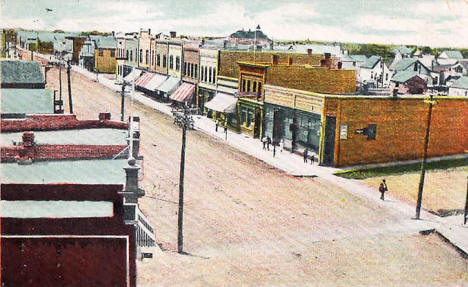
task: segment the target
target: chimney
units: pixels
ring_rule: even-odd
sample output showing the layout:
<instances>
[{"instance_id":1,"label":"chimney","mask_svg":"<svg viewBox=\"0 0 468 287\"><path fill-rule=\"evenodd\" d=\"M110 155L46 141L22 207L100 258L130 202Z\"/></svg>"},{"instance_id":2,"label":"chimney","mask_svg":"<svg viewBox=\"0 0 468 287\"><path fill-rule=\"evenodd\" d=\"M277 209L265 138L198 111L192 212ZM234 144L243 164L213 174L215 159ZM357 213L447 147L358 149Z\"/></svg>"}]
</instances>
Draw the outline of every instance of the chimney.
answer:
<instances>
[{"instance_id":1,"label":"chimney","mask_svg":"<svg viewBox=\"0 0 468 287\"><path fill-rule=\"evenodd\" d=\"M115 31L112 31L112 36L115 37Z\"/></svg>"},{"instance_id":2,"label":"chimney","mask_svg":"<svg viewBox=\"0 0 468 287\"><path fill-rule=\"evenodd\" d=\"M278 65L278 55L273 54L272 57L272 65Z\"/></svg>"},{"instance_id":3,"label":"chimney","mask_svg":"<svg viewBox=\"0 0 468 287\"><path fill-rule=\"evenodd\" d=\"M176 38L177 34L176 35L176 31L170 31L170 37L172 38Z\"/></svg>"},{"instance_id":4,"label":"chimney","mask_svg":"<svg viewBox=\"0 0 468 287\"><path fill-rule=\"evenodd\" d=\"M320 65L321 67L325 67L326 65L326 60L325 59L321 59L320 61Z\"/></svg>"},{"instance_id":5,"label":"chimney","mask_svg":"<svg viewBox=\"0 0 468 287\"><path fill-rule=\"evenodd\" d=\"M338 62L338 69L342 69L342 62Z\"/></svg>"},{"instance_id":6,"label":"chimney","mask_svg":"<svg viewBox=\"0 0 468 287\"><path fill-rule=\"evenodd\" d=\"M28 132L24 132L22 138L24 148L25 147L32 147L34 144L34 133L32 132L26 131Z\"/></svg>"},{"instance_id":7,"label":"chimney","mask_svg":"<svg viewBox=\"0 0 468 287\"><path fill-rule=\"evenodd\" d=\"M291 56L289 56L288 59L288 64L290 67L293 63L293 60Z\"/></svg>"},{"instance_id":8,"label":"chimney","mask_svg":"<svg viewBox=\"0 0 468 287\"><path fill-rule=\"evenodd\" d=\"M325 66L328 68L332 67L331 66L331 54L329 53L324 53L325 61Z\"/></svg>"},{"instance_id":9,"label":"chimney","mask_svg":"<svg viewBox=\"0 0 468 287\"><path fill-rule=\"evenodd\" d=\"M324 53L325 59L330 59L331 57L331 53Z\"/></svg>"},{"instance_id":10,"label":"chimney","mask_svg":"<svg viewBox=\"0 0 468 287\"><path fill-rule=\"evenodd\" d=\"M129 117L129 137L128 142L129 146L131 141L132 150L129 152L131 152L131 156L136 159L140 159L139 153L140 145L140 118L136 116L132 116L134 117Z\"/></svg>"},{"instance_id":11,"label":"chimney","mask_svg":"<svg viewBox=\"0 0 468 287\"><path fill-rule=\"evenodd\" d=\"M109 112L105 113L99 113L99 120L101 121L110 120L111 118L111 113L107 113Z\"/></svg>"},{"instance_id":12,"label":"chimney","mask_svg":"<svg viewBox=\"0 0 468 287\"><path fill-rule=\"evenodd\" d=\"M398 97L398 88L394 88L392 92L393 98L393 99L397 99Z\"/></svg>"},{"instance_id":13,"label":"chimney","mask_svg":"<svg viewBox=\"0 0 468 287\"><path fill-rule=\"evenodd\" d=\"M138 175L140 167L136 166L136 162L135 158L131 157L128 160L128 164L129 165L124 168L126 175L126 180L124 192L129 194L125 194L125 198L126 202L131 203L137 203L139 197L144 195L144 194L143 190L139 189L138 184Z\"/></svg>"},{"instance_id":14,"label":"chimney","mask_svg":"<svg viewBox=\"0 0 468 287\"><path fill-rule=\"evenodd\" d=\"M148 34L151 35L151 30L152 29L148 28Z\"/></svg>"},{"instance_id":15,"label":"chimney","mask_svg":"<svg viewBox=\"0 0 468 287\"><path fill-rule=\"evenodd\" d=\"M307 49L307 53L310 57L312 54L312 49L310 48Z\"/></svg>"}]
</instances>

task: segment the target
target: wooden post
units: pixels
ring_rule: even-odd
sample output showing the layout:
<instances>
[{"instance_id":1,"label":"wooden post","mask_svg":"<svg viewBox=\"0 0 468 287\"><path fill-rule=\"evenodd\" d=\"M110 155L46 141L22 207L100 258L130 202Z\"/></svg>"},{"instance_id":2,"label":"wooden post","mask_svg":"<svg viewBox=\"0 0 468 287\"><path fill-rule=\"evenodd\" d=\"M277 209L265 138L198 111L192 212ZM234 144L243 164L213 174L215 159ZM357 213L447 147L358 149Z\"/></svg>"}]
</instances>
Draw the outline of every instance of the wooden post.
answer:
<instances>
[{"instance_id":1,"label":"wooden post","mask_svg":"<svg viewBox=\"0 0 468 287\"><path fill-rule=\"evenodd\" d=\"M467 219L468 213L468 176L467 179L467 190L466 201L465 205L464 220L464 224L466 224L468 217Z\"/></svg>"},{"instance_id":2,"label":"wooden post","mask_svg":"<svg viewBox=\"0 0 468 287\"><path fill-rule=\"evenodd\" d=\"M69 104L70 114L73 114L73 104L72 100L71 83L71 64L69 59L67 62L68 64L67 69L68 87Z\"/></svg>"},{"instance_id":3,"label":"wooden post","mask_svg":"<svg viewBox=\"0 0 468 287\"><path fill-rule=\"evenodd\" d=\"M184 194L184 190L183 186L184 180L185 153L186 136L186 132L187 124L184 122L182 125L182 147L181 152L180 171L179 186L178 219L178 253L183 253L183 212Z\"/></svg>"},{"instance_id":4,"label":"wooden post","mask_svg":"<svg viewBox=\"0 0 468 287\"><path fill-rule=\"evenodd\" d=\"M122 85L121 96L121 121L124 122L124 107L125 101L124 102L125 89L125 85L126 87L125 81Z\"/></svg>"},{"instance_id":5,"label":"wooden post","mask_svg":"<svg viewBox=\"0 0 468 287\"><path fill-rule=\"evenodd\" d=\"M427 153L430 133L430 129L431 119L433 104L433 99L432 94L431 94L429 102L429 107L427 120L426 131L425 139L424 144L424 149L423 160L421 166L421 172L418 192L418 196L416 210L416 214L415 219L420 219L420 211L422 203L422 198L425 176L425 167L427 159Z\"/></svg>"}]
</instances>

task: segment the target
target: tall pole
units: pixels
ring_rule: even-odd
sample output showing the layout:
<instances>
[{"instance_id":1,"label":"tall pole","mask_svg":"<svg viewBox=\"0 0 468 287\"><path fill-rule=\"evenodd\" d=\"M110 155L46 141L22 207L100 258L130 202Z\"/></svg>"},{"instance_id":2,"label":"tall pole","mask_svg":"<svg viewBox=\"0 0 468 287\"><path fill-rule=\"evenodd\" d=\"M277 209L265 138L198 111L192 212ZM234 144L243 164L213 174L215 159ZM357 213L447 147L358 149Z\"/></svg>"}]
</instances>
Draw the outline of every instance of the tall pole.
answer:
<instances>
[{"instance_id":1,"label":"tall pole","mask_svg":"<svg viewBox=\"0 0 468 287\"><path fill-rule=\"evenodd\" d=\"M125 102L124 98L125 92L125 85L126 87L125 81L122 85L121 96L121 121L124 122L124 106Z\"/></svg>"},{"instance_id":2,"label":"tall pole","mask_svg":"<svg viewBox=\"0 0 468 287\"><path fill-rule=\"evenodd\" d=\"M430 130L431 119L433 104L433 97L431 93L430 98L429 102L428 100L429 106L428 115L427 119L426 132L424 144L424 149L423 160L421 166L421 172L419 186L417 203L416 210L416 214L415 219L420 219L420 212L422 201L422 197L424 185L425 175L425 167L427 159L427 153L429 140Z\"/></svg>"},{"instance_id":3,"label":"tall pole","mask_svg":"<svg viewBox=\"0 0 468 287\"><path fill-rule=\"evenodd\" d=\"M73 104L72 100L71 83L71 61L69 60L66 62L68 63L67 68L68 87L69 104L70 114L73 114Z\"/></svg>"},{"instance_id":4,"label":"tall pole","mask_svg":"<svg viewBox=\"0 0 468 287\"><path fill-rule=\"evenodd\" d=\"M465 225L467 221L468 211L468 176L467 179L467 191L465 207L464 218L464 223Z\"/></svg>"},{"instance_id":5,"label":"tall pole","mask_svg":"<svg viewBox=\"0 0 468 287\"><path fill-rule=\"evenodd\" d=\"M61 101L62 99L62 82L61 72L62 68L61 70L62 63L60 58L59 63L59 97Z\"/></svg>"},{"instance_id":6,"label":"tall pole","mask_svg":"<svg viewBox=\"0 0 468 287\"><path fill-rule=\"evenodd\" d=\"M183 213L184 191L183 185L184 181L184 177L185 155L186 132L186 123L182 123L182 147L181 151L180 172L179 187L178 220L178 253L183 253Z\"/></svg>"}]
</instances>

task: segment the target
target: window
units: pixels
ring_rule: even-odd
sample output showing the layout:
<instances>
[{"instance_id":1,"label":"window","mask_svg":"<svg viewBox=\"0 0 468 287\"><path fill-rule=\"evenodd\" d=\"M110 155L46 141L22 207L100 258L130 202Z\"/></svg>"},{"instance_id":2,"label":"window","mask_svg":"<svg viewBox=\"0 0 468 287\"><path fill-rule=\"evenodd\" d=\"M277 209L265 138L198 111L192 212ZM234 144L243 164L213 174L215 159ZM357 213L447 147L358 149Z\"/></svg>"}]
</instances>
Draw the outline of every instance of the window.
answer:
<instances>
[{"instance_id":1,"label":"window","mask_svg":"<svg viewBox=\"0 0 468 287\"><path fill-rule=\"evenodd\" d=\"M241 92L245 92L246 90L246 82L244 78L242 81L242 85Z\"/></svg>"},{"instance_id":2,"label":"window","mask_svg":"<svg viewBox=\"0 0 468 287\"><path fill-rule=\"evenodd\" d=\"M211 84L212 80L212 69L210 66L209 71L209 75L208 82L210 82Z\"/></svg>"},{"instance_id":3,"label":"window","mask_svg":"<svg viewBox=\"0 0 468 287\"><path fill-rule=\"evenodd\" d=\"M213 84L216 83L216 70L217 69L213 68Z\"/></svg>"},{"instance_id":4,"label":"window","mask_svg":"<svg viewBox=\"0 0 468 287\"><path fill-rule=\"evenodd\" d=\"M145 50L145 64L148 64L149 55L149 51L147 50Z\"/></svg>"},{"instance_id":5,"label":"window","mask_svg":"<svg viewBox=\"0 0 468 287\"><path fill-rule=\"evenodd\" d=\"M130 51L126 50L126 58L128 61L129 57L129 52Z\"/></svg>"},{"instance_id":6,"label":"window","mask_svg":"<svg viewBox=\"0 0 468 287\"><path fill-rule=\"evenodd\" d=\"M246 92L250 92L251 84L250 80L247 80L247 88Z\"/></svg>"},{"instance_id":7,"label":"window","mask_svg":"<svg viewBox=\"0 0 468 287\"><path fill-rule=\"evenodd\" d=\"M198 64L195 64L194 73L194 78L197 78L198 76Z\"/></svg>"},{"instance_id":8,"label":"window","mask_svg":"<svg viewBox=\"0 0 468 287\"><path fill-rule=\"evenodd\" d=\"M192 77L193 79L194 75L194 67L193 63L188 64L190 65L190 77Z\"/></svg>"},{"instance_id":9,"label":"window","mask_svg":"<svg viewBox=\"0 0 468 287\"><path fill-rule=\"evenodd\" d=\"M386 81L388 81L388 73L384 74L386 75L385 78Z\"/></svg>"},{"instance_id":10,"label":"window","mask_svg":"<svg viewBox=\"0 0 468 287\"><path fill-rule=\"evenodd\" d=\"M376 138L376 124L369 124L367 128L367 139L370 140L375 140Z\"/></svg>"},{"instance_id":11,"label":"window","mask_svg":"<svg viewBox=\"0 0 468 287\"><path fill-rule=\"evenodd\" d=\"M153 67L154 63L154 51L151 51L151 64Z\"/></svg>"},{"instance_id":12,"label":"window","mask_svg":"<svg viewBox=\"0 0 468 287\"><path fill-rule=\"evenodd\" d=\"M261 96L262 92L262 84L260 81L258 84L257 96Z\"/></svg>"},{"instance_id":13,"label":"window","mask_svg":"<svg viewBox=\"0 0 468 287\"><path fill-rule=\"evenodd\" d=\"M253 117L253 111L252 109L248 109L247 120L246 126L249 127L252 125Z\"/></svg>"},{"instance_id":14,"label":"window","mask_svg":"<svg viewBox=\"0 0 468 287\"><path fill-rule=\"evenodd\" d=\"M133 61L133 54L131 50L130 53L130 61Z\"/></svg>"},{"instance_id":15,"label":"window","mask_svg":"<svg viewBox=\"0 0 468 287\"><path fill-rule=\"evenodd\" d=\"M176 71L179 71L180 69L180 58L178 55L176 58Z\"/></svg>"},{"instance_id":16,"label":"window","mask_svg":"<svg viewBox=\"0 0 468 287\"><path fill-rule=\"evenodd\" d=\"M163 67L164 69L167 65L167 56L165 55L163 55Z\"/></svg>"},{"instance_id":17,"label":"window","mask_svg":"<svg viewBox=\"0 0 468 287\"><path fill-rule=\"evenodd\" d=\"M143 50L141 49L140 48L139 58L139 62L142 63L143 54Z\"/></svg>"},{"instance_id":18,"label":"window","mask_svg":"<svg viewBox=\"0 0 468 287\"><path fill-rule=\"evenodd\" d=\"M204 76L205 82L208 82L208 68L206 67L204 68L205 72L205 78Z\"/></svg>"},{"instance_id":19,"label":"window","mask_svg":"<svg viewBox=\"0 0 468 287\"><path fill-rule=\"evenodd\" d=\"M257 82L255 81L253 82L253 86L252 90L253 92L257 92Z\"/></svg>"},{"instance_id":20,"label":"window","mask_svg":"<svg viewBox=\"0 0 468 287\"><path fill-rule=\"evenodd\" d=\"M156 58L157 62L157 66L160 66L161 62L160 64L160 54L157 54L157 58L156 56L157 60Z\"/></svg>"},{"instance_id":21,"label":"window","mask_svg":"<svg viewBox=\"0 0 468 287\"><path fill-rule=\"evenodd\" d=\"M184 70L183 68L184 72L184 73L182 74L187 75L187 64L188 63L184 62Z\"/></svg>"},{"instance_id":22,"label":"window","mask_svg":"<svg viewBox=\"0 0 468 287\"><path fill-rule=\"evenodd\" d=\"M171 69L175 68L174 67L173 55L170 55L169 58L169 68Z\"/></svg>"},{"instance_id":23,"label":"window","mask_svg":"<svg viewBox=\"0 0 468 287\"><path fill-rule=\"evenodd\" d=\"M418 71L418 67L416 62L414 65L414 71Z\"/></svg>"},{"instance_id":24,"label":"window","mask_svg":"<svg viewBox=\"0 0 468 287\"><path fill-rule=\"evenodd\" d=\"M247 109L246 107L242 107L241 110L241 123L244 125L246 125L247 119Z\"/></svg>"}]
</instances>

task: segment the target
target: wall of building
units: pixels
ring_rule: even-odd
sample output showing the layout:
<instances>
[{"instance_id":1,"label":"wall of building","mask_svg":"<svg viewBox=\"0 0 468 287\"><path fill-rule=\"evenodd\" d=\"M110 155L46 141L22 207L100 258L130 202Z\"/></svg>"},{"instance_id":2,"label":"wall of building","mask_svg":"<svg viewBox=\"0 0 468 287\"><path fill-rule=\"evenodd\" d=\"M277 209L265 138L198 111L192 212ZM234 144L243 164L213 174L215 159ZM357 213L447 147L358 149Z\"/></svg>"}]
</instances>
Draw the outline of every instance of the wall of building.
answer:
<instances>
[{"instance_id":1,"label":"wall of building","mask_svg":"<svg viewBox=\"0 0 468 287\"><path fill-rule=\"evenodd\" d=\"M116 59L116 49L112 49L96 48L94 52L95 52L94 57L95 55L95 69L97 69L99 73L116 73L117 62ZM102 56L99 55L100 51L102 51Z\"/></svg>"},{"instance_id":2,"label":"wall of building","mask_svg":"<svg viewBox=\"0 0 468 287\"><path fill-rule=\"evenodd\" d=\"M312 55L295 53L263 52L256 52L255 55L253 51L219 51L218 71L220 76L235 78L238 78L239 74L239 67L237 62L241 61L246 62L250 62L265 63L272 63L272 55L277 55L279 64L288 64L291 60L293 64L299 64L320 65L320 61L323 57L323 55L311 54Z\"/></svg>"},{"instance_id":3,"label":"wall of building","mask_svg":"<svg viewBox=\"0 0 468 287\"><path fill-rule=\"evenodd\" d=\"M395 100L389 97L370 98L344 97L336 98L326 97L324 114L336 117L334 165L340 166L420 159L423 155L424 140L426 131L428 104L424 102L422 97L402 98ZM466 153L468 149L468 112L468 100L456 99L438 98L438 102L433 108L428 155L432 157ZM365 128L370 124L376 124L376 140L368 139L365 135L355 133L356 130ZM346 125L346 139L340 139L340 125Z\"/></svg>"},{"instance_id":4,"label":"wall of building","mask_svg":"<svg viewBox=\"0 0 468 287\"><path fill-rule=\"evenodd\" d=\"M284 87L312 92L336 94L343 94L354 93L356 90L355 71L353 70L330 69L325 67L286 66L284 65L273 65L268 67L266 82L268 85Z\"/></svg>"},{"instance_id":5,"label":"wall of building","mask_svg":"<svg viewBox=\"0 0 468 287\"><path fill-rule=\"evenodd\" d=\"M215 89L216 87L217 73L218 75L217 68L217 64L218 50L212 49L205 49L201 48L200 51L200 66L199 77L200 87L208 89ZM210 69L212 74L211 81L209 77Z\"/></svg>"},{"instance_id":6,"label":"wall of building","mask_svg":"<svg viewBox=\"0 0 468 287\"><path fill-rule=\"evenodd\" d=\"M79 62L79 55L84 42L87 40L85 37L74 37L73 40L73 49L72 60L74 64L78 64Z\"/></svg>"},{"instance_id":7,"label":"wall of building","mask_svg":"<svg viewBox=\"0 0 468 287\"><path fill-rule=\"evenodd\" d=\"M189 82L196 84L198 83L199 77L200 56L198 48L188 47L184 48L183 53L184 53L183 57L184 63L182 67L184 76L183 75L183 80Z\"/></svg>"},{"instance_id":8,"label":"wall of building","mask_svg":"<svg viewBox=\"0 0 468 287\"><path fill-rule=\"evenodd\" d=\"M141 31L140 34L139 39L138 66L145 69L149 69L150 68L151 60L151 43L152 35L147 32L149 31Z\"/></svg>"},{"instance_id":9,"label":"wall of building","mask_svg":"<svg viewBox=\"0 0 468 287\"><path fill-rule=\"evenodd\" d=\"M466 89L450 87L449 90L449 96L460 97L468 97L468 89Z\"/></svg>"},{"instance_id":10,"label":"wall of building","mask_svg":"<svg viewBox=\"0 0 468 287\"><path fill-rule=\"evenodd\" d=\"M182 55L182 46L179 44L175 43L171 43L169 44L168 57L168 75L179 78L181 78L183 65L182 60L183 62ZM179 63L177 68L177 59L179 59ZM171 63L171 58L173 59L172 62L172 66Z\"/></svg>"},{"instance_id":11,"label":"wall of building","mask_svg":"<svg viewBox=\"0 0 468 287\"><path fill-rule=\"evenodd\" d=\"M138 52L138 40L136 39L125 39L125 48L126 52L125 53L129 55L126 61L125 60L125 64L133 67L137 67L138 65L138 58L137 60Z\"/></svg>"},{"instance_id":12,"label":"wall of building","mask_svg":"<svg viewBox=\"0 0 468 287\"><path fill-rule=\"evenodd\" d=\"M167 74L168 70L168 43L165 41L156 41L155 43L156 57L154 69L157 72L163 74ZM158 55L159 57L159 65L158 62ZM166 60L163 59L165 58Z\"/></svg>"}]
</instances>

